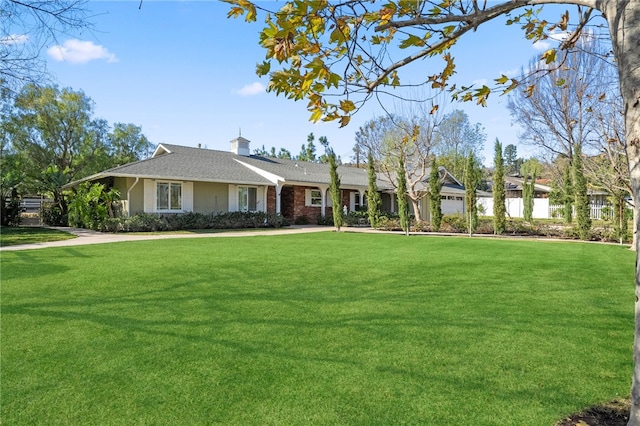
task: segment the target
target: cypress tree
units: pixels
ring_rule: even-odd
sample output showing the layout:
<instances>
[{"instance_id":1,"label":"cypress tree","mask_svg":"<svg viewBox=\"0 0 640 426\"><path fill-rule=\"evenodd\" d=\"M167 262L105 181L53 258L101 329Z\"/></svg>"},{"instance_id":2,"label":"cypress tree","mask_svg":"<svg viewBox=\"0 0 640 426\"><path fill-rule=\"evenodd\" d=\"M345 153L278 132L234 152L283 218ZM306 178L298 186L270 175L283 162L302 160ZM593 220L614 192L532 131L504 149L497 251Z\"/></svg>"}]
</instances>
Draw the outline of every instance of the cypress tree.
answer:
<instances>
[{"instance_id":1,"label":"cypress tree","mask_svg":"<svg viewBox=\"0 0 640 426\"><path fill-rule=\"evenodd\" d=\"M574 147L574 153L572 165L573 167L573 187L575 195L576 223L576 230L580 239L586 240L590 238L591 231L590 202L587 192L587 184L583 169L583 164L580 146L576 144Z\"/></svg>"},{"instance_id":2,"label":"cypress tree","mask_svg":"<svg viewBox=\"0 0 640 426\"><path fill-rule=\"evenodd\" d=\"M570 165L567 165L564 170L564 174L563 201L563 216L567 224L571 224L573 217L573 189L571 173L571 169Z\"/></svg>"},{"instance_id":3,"label":"cypress tree","mask_svg":"<svg viewBox=\"0 0 640 426\"><path fill-rule=\"evenodd\" d=\"M477 199L477 195L476 191L480 178L480 172L475 158L472 152L469 152L465 166L464 180L466 208L467 224L468 231L470 236L474 233L477 227L478 218Z\"/></svg>"},{"instance_id":4,"label":"cypress tree","mask_svg":"<svg viewBox=\"0 0 640 426\"><path fill-rule=\"evenodd\" d=\"M339 232L344 220L343 213L341 207L341 201L340 178L337 172L337 163L335 153L331 152L329 153L330 179L330 184L329 189L332 200L332 210L334 222L337 231Z\"/></svg>"},{"instance_id":5,"label":"cypress tree","mask_svg":"<svg viewBox=\"0 0 640 426\"><path fill-rule=\"evenodd\" d=\"M404 158L400 157L397 172L398 184L397 191L398 211L400 219L400 223L402 230L409 234L410 228L410 222L408 204L406 197L407 188L406 177L406 172Z\"/></svg>"},{"instance_id":6,"label":"cypress tree","mask_svg":"<svg viewBox=\"0 0 640 426\"><path fill-rule=\"evenodd\" d=\"M434 156L431 163L431 167L429 179L429 195L431 223L434 232L439 232L442 219L441 200L441 193L442 183L440 179L439 170Z\"/></svg>"},{"instance_id":7,"label":"cypress tree","mask_svg":"<svg viewBox=\"0 0 640 426\"><path fill-rule=\"evenodd\" d=\"M534 158L528 160L522 165L521 172L524 178L523 183L523 216L526 221L531 222L533 218L534 197L536 180L540 173L540 163Z\"/></svg>"},{"instance_id":8,"label":"cypress tree","mask_svg":"<svg viewBox=\"0 0 640 426\"><path fill-rule=\"evenodd\" d=\"M505 175L504 162L502 151L502 146L498 139L496 139L495 144L494 166L493 181L493 214L494 234L498 235L504 233L506 229L506 198L504 180Z\"/></svg>"},{"instance_id":9,"label":"cypress tree","mask_svg":"<svg viewBox=\"0 0 640 426\"><path fill-rule=\"evenodd\" d=\"M377 188L375 168L372 153L369 152L367 161L368 175L367 207L370 226L376 228L378 225L380 214L381 198Z\"/></svg>"}]
</instances>

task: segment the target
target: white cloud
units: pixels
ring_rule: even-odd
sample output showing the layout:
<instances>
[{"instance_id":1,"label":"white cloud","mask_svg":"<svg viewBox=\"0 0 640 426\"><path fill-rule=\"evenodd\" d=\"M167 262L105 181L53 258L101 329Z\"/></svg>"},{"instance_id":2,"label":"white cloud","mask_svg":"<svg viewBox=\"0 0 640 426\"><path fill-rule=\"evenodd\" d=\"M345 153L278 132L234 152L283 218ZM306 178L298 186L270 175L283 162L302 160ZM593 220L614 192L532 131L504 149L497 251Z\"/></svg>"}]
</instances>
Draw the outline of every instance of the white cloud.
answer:
<instances>
[{"instance_id":1,"label":"white cloud","mask_svg":"<svg viewBox=\"0 0 640 426\"><path fill-rule=\"evenodd\" d=\"M93 60L99 60L103 59L110 63L117 62L116 56L108 51L104 46L97 45L90 41L85 41L74 39L64 41L63 45L52 46L47 50L47 54L56 61L65 61L74 64L83 64Z\"/></svg>"},{"instance_id":2,"label":"white cloud","mask_svg":"<svg viewBox=\"0 0 640 426\"><path fill-rule=\"evenodd\" d=\"M503 74L511 78L515 77L519 74L520 70L521 69L509 69L511 70L502 71L501 74Z\"/></svg>"},{"instance_id":3,"label":"white cloud","mask_svg":"<svg viewBox=\"0 0 640 426\"><path fill-rule=\"evenodd\" d=\"M238 93L243 96L251 96L263 93L265 92L265 88L264 85L259 82L255 82L248 85L246 85L239 90Z\"/></svg>"},{"instance_id":4,"label":"white cloud","mask_svg":"<svg viewBox=\"0 0 640 426\"><path fill-rule=\"evenodd\" d=\"M25 34L10 34L12 35L5 36L0 38L0 44L2 45L6 45L23 44L27 42L29 38L29 36Z\"/></svg>"},{"instance_id":5,"label":"white cloud","mask_svg":"<svg viewBox=\"0 0 640 426\"><path fill-rule=\"evenodd\" d=\"M551 48L551 43L545 40L541 40L534 43L533 46L534 49L540 51L545 51Z\"/></svg>"},{"instance_id":6,"label":"white cloud","mask_svg":"<svg viewBox=\"0 0 640 426\"><path fill-rule=\"evenodd\" d=\"M546 40L542 40L538 41L533 44L534 49L541 51L545 51L552 48L552 42L562 42L566 40L571 33L559 31L550 34Z\"/></svg>"}]
</instances>

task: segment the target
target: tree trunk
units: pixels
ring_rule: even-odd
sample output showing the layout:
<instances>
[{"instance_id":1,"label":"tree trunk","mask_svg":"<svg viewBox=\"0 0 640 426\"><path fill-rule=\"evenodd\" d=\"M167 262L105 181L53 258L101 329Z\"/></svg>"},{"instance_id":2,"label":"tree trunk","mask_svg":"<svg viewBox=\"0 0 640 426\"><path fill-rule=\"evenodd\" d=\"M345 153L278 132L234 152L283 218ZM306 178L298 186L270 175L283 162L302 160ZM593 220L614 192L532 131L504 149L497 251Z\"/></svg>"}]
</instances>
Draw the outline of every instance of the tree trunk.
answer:
<instances>
[{"instance_id":1,"label":"tree trunk","mask_svg":"<svg viewBox=\"0 0 640 426\"><path fill-rule=\"evenodd\" d=\"M600 9L605 13L610 29L613 47L619 73L621 94L623 98L625 115L625 133L630 174L630 183L634 201L640 200L640 47L640 2L636 0L622 0L612 1L598 2ZM628 426L640 426L640 274L640 261L638 247L638 240L634 236L636 253L635 298L635 327L633 351L634 365L631 393L631 411ZM638 234L638 217L640 213L640 203L636 202L634 206L634 234Z\"/></svg>"},{"instance_id":2,"label":"tree trunk","mask_svg":"<svg viewBox=\"0 0 640 426\"><path fill-rule=\"evenodd\" d=\"M412 197L409 197L411 201L416 222L417 223L422 221L420 204L420 200L416 200Z\"/></svg>"},{"instance_id":3,"label":"tree trunk","mask_svg":"<svg viewBox=\"0 0 640 426\"><path fill-rule=\"evenodd\" d=\"M637 244L638 238L637 240L638 232L638 216L636 213L635 208L633 214L632 235L632 239L631 250L636 251L637 251ZM632 206L635 206L635 198L632 194L631 200Z\"/></svg>"}]
</instances>

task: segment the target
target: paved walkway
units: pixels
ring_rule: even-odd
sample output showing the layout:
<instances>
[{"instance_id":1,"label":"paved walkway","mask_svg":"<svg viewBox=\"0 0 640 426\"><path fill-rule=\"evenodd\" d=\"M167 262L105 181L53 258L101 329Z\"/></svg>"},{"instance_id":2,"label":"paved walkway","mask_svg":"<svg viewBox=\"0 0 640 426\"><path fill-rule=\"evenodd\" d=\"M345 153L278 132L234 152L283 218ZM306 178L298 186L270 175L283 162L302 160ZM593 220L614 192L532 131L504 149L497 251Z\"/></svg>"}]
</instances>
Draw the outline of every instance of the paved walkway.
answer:
<instances>
[{"instance_id":1,"label":"paved walkway","mask_svg":"<svg viewBox=\"0 0 640 426\"><path fill-rule=\"evenodd\" d=\"M126 233L104 233L85 229L66 227L52 227L56 229L74 234L77 238L58 241L0 247L0 251L11 251L37 249L51 247L63 247L117 242L183 238L203 238L226 237L248 237L262 235L276 235L332 231L334 227L306 225L296 225L278 229L256 230L246 230L203 233L180 233L144 234L138 233L134 234Z\"/></svg>"},{"instance_id":2,"label":"paved walkway","mask_svg":"<svg viewBox=\"0 0 640 426\"><path fill-rule=\"evenodd\" d=\"M138 233L134 234L128 233L104 233L85 229L66 227L51 227L56 229L74 234L78 238L52 242L17 245L0 247L0 251L12 251L36 249L51 247L61 247L108 243L115 242L186 238L246 237L266 235L277 235L322 232L331 232L335 229L329 226L307 225L294 225L278 229L246 229L235 231L230 231L203 233ZM606 244L618 245L618 243L605 243L593 241L568 240L553 238L522 236L473 234L475 238L509 239L583 243ZM376 230L366 227L342 227L343 232L402 234L402 232ZM455 233L433 233L411 232L410 235L435 236L468 237L467 234Z\"/></svg>"}]
</instances>

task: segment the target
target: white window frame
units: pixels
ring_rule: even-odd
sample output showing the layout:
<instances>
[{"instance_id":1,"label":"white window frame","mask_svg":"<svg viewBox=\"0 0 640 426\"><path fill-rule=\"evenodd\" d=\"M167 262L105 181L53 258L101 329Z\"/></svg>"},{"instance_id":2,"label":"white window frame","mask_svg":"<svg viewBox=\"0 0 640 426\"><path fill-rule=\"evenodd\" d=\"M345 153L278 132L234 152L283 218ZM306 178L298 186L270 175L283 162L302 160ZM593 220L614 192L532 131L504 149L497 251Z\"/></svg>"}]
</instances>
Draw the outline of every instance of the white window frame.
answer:
<instances>
[{"instance_id":1,"label":"white window frame","mask_svg":"<svg viewBox=\"0 0 640 426\"><path fill-rule=\"evenodd\" d=\"M309 205L315 207L321 207L322 205L322 190L318 189L310 189L310 198ZM317 193L317 196L314 196L314 193ZM316 202L313 201L315 200Z\"/></svg>"},{"instance_id":2,"label":"white window frame","mask_svg":"<svg viewBox=\"0 0 640 426\"><path fill-rule=\"evenodd\" d=\"M183 212L183 198L184 190L182 182L168 181L156 181L155 203L156 211L159 212ZM160 208L160 197L158 196L158 192L161 185L168 185L168 191L167 208ZM172 205L172 196L173 188L179 188L180 194L179 192L178 206Z\"/></svg>"},{"instance_id":3,"label":"white window frame","mask_svg":"<svg viewBox=\"0 0 640 426\"><path fill-rule=\"evenodd\" d=\"M237 186L238 202L238 211L249 212L256 212L258 204L258 188L254 186ZM254 205L252 210L250 201L250 193L252 190L254 193ZM243 192L246 192L246 205L244 202L245 198L244 197Z\"/></svg>"}]
</instances>

